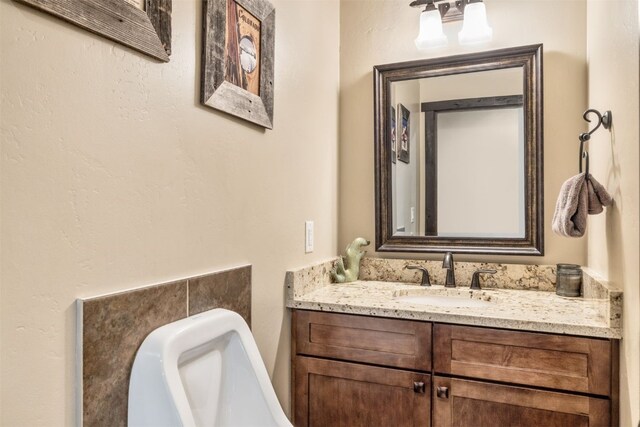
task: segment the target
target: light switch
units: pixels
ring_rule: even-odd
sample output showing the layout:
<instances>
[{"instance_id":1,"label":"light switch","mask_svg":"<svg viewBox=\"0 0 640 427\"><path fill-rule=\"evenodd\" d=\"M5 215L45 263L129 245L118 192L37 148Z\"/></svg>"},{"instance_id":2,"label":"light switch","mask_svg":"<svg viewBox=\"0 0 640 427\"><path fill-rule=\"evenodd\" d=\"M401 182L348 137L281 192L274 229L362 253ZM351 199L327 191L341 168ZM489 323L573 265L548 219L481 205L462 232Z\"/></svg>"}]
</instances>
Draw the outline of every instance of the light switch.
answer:
<instances>
[{"instance_id":1,"label":"light switch","mask_svg":"<svg viewBox=\"0 0 640 427\"><path fill-rule=\"evenodd\" d=\"M415 207L411 207L410 210L410 222L413 223L415 222Z\"/></svg>"}]
</instances>

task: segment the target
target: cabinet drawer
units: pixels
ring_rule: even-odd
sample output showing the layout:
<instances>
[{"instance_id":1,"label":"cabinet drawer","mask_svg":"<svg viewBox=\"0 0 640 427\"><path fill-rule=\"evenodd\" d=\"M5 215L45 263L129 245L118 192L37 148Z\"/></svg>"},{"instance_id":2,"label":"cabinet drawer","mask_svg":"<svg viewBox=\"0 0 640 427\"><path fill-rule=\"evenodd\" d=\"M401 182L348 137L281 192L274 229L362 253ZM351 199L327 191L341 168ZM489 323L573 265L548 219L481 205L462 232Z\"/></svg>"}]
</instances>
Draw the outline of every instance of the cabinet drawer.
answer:
<instances>
[{"instance_id":1,"label":"cabinet drawer","mask_svg":"<svg viewBox=\"0 0 640 427\"><path fill-rule=\"evenodd\" d=\"M341 314L296 310L293 314L293 338L296 346L295 353L300 354L323 357L408 369L427 371L431 370L431 335L432 327L430 323L396 319L390 319Z\"/></svg>"},{"instance_id":2,"label":"cabinet drawer","mask_svg":"<svg viewBox=\"0 0 640 427\"><path fill-rule=\"evenodd\" d=\"M612 346L610 341L606 340L523 332L499 330L484 328L436 324L434 328L434 372L527 385L588 393L606 396L611 395L611 358Z\"/></svg>"},{"instance_id":3,"label":"cabinet drawer","mask_svg":"<svg viewBox=\"0 0 640 427\"><path fill-rule=\"evenodd\" d=\"M433 380L433 427L467 426L480 427L511 426L528 427L563 427L567 426L594 427L610 427L610 401L606 399L555 392L450 378L435 376Z\"/></svg>"}]
</instances>

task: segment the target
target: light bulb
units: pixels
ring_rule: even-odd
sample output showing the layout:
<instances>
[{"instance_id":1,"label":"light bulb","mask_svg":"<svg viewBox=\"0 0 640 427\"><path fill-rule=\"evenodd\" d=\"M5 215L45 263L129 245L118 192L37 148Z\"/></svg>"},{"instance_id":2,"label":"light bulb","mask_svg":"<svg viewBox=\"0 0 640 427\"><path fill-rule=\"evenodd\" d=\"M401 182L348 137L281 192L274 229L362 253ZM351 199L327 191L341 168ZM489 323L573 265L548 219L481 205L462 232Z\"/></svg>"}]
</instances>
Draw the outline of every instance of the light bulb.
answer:
<instances>
[{"instance_id":1,"label":"light bulb","mask_svg":"<svg viewBox=\"0 0 640 427\"><path fill-rule=\"evenodd\" d=\"M439 47L447 45L448 41L446 36L443 32L441 15L438 9L426 10L421 13L420 18L420 28L418 36L415 40L415 44L418 49L427 49Z\"/></svg>"},{"instance_id":2,"label":"light bulb","mask_svg":"<svg viewBox=\"0 0 640 427\"><path fill-rule=\"evenodd\" d=\"M488 25L485 4L482 2L475 2L467 5L464 9L464 15L463 28L458 34L458 39L460 44L474 44L492 41L493 29Z\"/></svg>"}]
</instances>

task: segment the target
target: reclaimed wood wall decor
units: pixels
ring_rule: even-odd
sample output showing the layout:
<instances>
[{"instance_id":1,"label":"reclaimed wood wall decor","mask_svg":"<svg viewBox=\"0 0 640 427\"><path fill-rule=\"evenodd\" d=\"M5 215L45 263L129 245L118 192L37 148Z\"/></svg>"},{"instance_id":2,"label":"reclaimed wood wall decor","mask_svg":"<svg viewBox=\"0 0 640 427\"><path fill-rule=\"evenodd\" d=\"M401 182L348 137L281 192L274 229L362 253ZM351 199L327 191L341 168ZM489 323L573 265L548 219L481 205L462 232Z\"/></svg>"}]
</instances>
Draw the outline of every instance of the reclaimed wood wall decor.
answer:
<instances>
[{"instance_id":1,"label":"reclaimed wood wall decor","mask_svg":"<svg viewBox=\"0 0 640 427\"><path fill-rule=\"evenodd\" d=\"M275 28L275 10L272 4L265 0L203 0L203 40L201 82L201 104L222 111L269 129L273 129L273 92Z\"/></svg>"},{"instance_id":2,"label":"reclaimed wood wall decor","mask_svg":"<svg viewBox=\"0 0 640 427\"><path fill-rule=\"evenodd\" d=\"M21 3L25 4L60 18L94 33L105 37L162 61L168 62L171 51L171 19L172 5L171 0L144 0L144 4L139 7L125 0L15 0Z\"/></svg>"}]
</instances>

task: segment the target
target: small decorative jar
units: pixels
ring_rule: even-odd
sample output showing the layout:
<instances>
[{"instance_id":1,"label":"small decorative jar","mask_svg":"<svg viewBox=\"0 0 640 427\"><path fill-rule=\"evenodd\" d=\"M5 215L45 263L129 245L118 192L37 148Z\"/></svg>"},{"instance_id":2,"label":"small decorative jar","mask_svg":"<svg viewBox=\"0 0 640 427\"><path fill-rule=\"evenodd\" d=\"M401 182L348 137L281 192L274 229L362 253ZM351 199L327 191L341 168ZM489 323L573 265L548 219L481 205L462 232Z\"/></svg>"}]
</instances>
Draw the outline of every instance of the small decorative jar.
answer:
<instances>
[{"instance_id":1,"label":"small decorative jar","mask_svg":"<svg viewBox=\"0 0 640 427\"><path fill-rule=\"evenodd\" d=\"M579 265L571 264L557 264L556 285L556 294L565 297L579 297L582 293L582 282L583 278L582 274L582 270Z\"/></svg>"}]
</instances>

